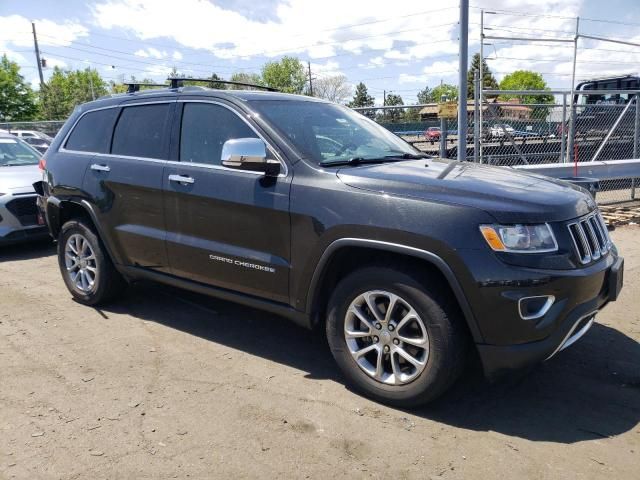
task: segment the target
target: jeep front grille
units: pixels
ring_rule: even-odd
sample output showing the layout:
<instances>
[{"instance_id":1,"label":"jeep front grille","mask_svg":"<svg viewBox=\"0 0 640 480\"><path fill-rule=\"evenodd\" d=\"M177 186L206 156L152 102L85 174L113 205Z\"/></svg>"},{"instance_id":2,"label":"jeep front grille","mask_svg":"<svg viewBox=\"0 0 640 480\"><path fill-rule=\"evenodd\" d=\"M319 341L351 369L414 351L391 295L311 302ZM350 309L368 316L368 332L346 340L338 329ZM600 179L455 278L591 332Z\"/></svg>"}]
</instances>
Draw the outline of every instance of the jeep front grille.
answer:
<instances>
[{"instance_id":1,"label":"jeep front grille","mask_svg":"<svg viewBox=\"0 0 640 480\"><path fill-rule=\"evenodd\" d=\"M582 264L586 264L599 259L607 253L611 249L612 245L605 223L599 212L597 210L592 213L580 218L576 221L569 223L568 228L572 238L575 250L579 259Z\"/></svg>"}]
</instances>

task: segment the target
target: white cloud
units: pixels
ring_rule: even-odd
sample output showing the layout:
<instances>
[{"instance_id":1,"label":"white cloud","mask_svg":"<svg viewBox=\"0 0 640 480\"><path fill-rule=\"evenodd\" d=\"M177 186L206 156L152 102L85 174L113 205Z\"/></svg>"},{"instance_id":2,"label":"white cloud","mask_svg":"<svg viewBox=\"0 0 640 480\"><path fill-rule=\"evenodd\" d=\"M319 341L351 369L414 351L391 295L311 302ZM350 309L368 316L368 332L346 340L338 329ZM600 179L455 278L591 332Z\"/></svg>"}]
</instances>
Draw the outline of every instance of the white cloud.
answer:
<instances>
[{"instance_id":1,"label":"white cloud","mask_svg":"<svg viewBox=\"0 0 640 480\"><path fill-rule=\"evenodd\" d=\"M182 53L178 51L174 51L172 55L172 59L175 60L179 61L183 59L183 57Z\"/></svg>"},{"instance_id":2,"label":"white cloud","mask_svg":"<svg viewBox=\"0 0 640 480\"><path fill-rule=\"evenodd\" d=\"M80 37L84 37L88 35L88 31L86 27L76 22L67 21L60 23L45 19L34 20L36 25L39 47L54 46L67 46ZM6 42L18 47L33 47L33 41L31 20L19 15L11 15L9 16L0 17L0 30Z\"/></svg>"},{"instance_id":3,"label":"white cloud","mask_svg":"<svg viewBox=\"0 0 640 480\"><path fill-rule=\"evenodd\" d=\"M168 55L166 51L161 51L152 47L150 47L146 49L140 49L135 52L134 51L134 55L145 58L149 58L162 59L167 58ZM175 54L180 52L174 52L174 60L175 58Z\"/></svg>"},{"instance_id":4,"label":"white cloud","mask_svg":"<svg viewBox=\"0 0 640 480\"><path fill-rule=\"evenodd\" d=\"M423 73L419 74L409 74L401 73L398 78L398 84L410 84L414 83L427 84L432 84L434 80L450 77L457 75L458 63L457 59L450 61L437 61L423 68Z\"/></svg>"}]
</instances>

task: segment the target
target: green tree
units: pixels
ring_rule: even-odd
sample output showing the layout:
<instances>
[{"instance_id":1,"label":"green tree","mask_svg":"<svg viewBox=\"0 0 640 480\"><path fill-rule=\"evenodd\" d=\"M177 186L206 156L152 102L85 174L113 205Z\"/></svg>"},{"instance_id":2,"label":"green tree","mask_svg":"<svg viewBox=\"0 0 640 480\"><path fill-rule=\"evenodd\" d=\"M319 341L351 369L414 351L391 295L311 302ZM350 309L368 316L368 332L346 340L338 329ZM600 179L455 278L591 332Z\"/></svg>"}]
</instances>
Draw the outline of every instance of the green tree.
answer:
<instances>
[{"instance_id":1,"label":"green tree","mask_svg":"<svg viewBox=\"0 0 640 480\"><path fill-rule=\"evenodd\" d=\"M55 67L52 75L40 92L40 98L41 116L45 119L51 120L66 119L77 105L96 99L108 93L108 85L95 70L88 68L84 70L65 70Z\"/></svg>"},{"instance_id":2,"label":"green tree","mask_svg":"<svg viewBox=\"0 0 640 480\"><path fill-rule=\"evenodd\" d=\"M467 99L473 99L475 90L474 80L475 72L480 70L480 54L476 53L473 57L467 76ZM499 89L498 82L497 82L485 60L482 60L483 80L483 89Z\"/></svg>"},{"instance_id":3,"label":"green tree","mask_svg":"<svg viewBox=\"0 0 640 480\"><path fill-rule=\"evenodd\" d=\"M262 79L259 74L252 73L236 72L231 75L230 80L236 82L246 83L256 85L262 85ZM230 85L229 88L234 90L245 89L248 87L236 85Z\"/></svg>"},{"instance_id":4,"label":"green tree","mask_svg":"<svg viewBox=\"0 0 640 480\"><path fill-rule=\"evenodd\" d=\"M262 80L265 86L277 89L281 92L299 94L303 93L307 80L307 78L303 64L295 57L284 56L280 61L274 61L266 63L262 68Z\"/></svg>"},{"instance_id":5,"label":"green tree","mask_svg":"<svg viewBox=\"0 0 640 480\"><path fill-rule=\"evenodd\" d=\"M431 103L432 101L431 90L429 86L425 86L425 88L418 92L417 96L418 104L422 104Z\"/></svg>"},{"instance_id":6,"label":"green tree","mask_svg":"<svg viewBox=\"0 0 640 480\"><path fill-rule=\"evenodd\" d=\"M383 121L387 121L396 122L403 118L405 114L404 109L391 109L389 110L383 110L382 114L383 118L382 122ZM400 106L404 105L404 101L400 95L392 93L386 94L385 106Z\"/></svg>"},{"instance_id":7,"label":"green tree","mask_svg":"<svg viewBox=\"0 0 640 480\"><path fill-rule=\"evenodd\" d=\"M354 96L351 102L347 105L352 108L361 107L367 107L374 106L375 101L373 97L368 94L368 89L364 83L361 82L356 85L355 90Z\"/></svg>"},{"instance_id":8,"label":"green tree","mask_svg":"<svg viewBox=\"0 0 640 480\"><path fill-rule=\"evenodd\" d=\"M25 81L23 77L19 72L19 67L17 63L9 60L5 54L0 60L0 119L4 121L19 121L32 120L35 116L37 112L36 96L29 85Z\"/></svg>"},{"instance_id":9,"label":"green tree","mask_svg":"<svg viewBox=\"0 0 640 480\"><path fill-rule=\"evenodd\" d=\"M541 74L533 71L525 70L518 70L506 75L500 83L500 90L534 90L543 91L549 89L544 79ZM543 94L539 95L500 95L499 100L507 100L515 98L520 99L521 103L527 104L536 103L546 103L544 104L554 103L554 97L550 94Z\"/></svg>"},{"instance_id":10,"label":"green tree","mask_svg":"<svg viewBox=\"0 0 640 480\"><path fill-rule=\"evenodd\" d=\"M431 89L430 96L430 103L440 103L443 95L446 96L447 101L457 101L458 97L458 86L449 84L443 83Z\"/></svg>"}]
</instances>

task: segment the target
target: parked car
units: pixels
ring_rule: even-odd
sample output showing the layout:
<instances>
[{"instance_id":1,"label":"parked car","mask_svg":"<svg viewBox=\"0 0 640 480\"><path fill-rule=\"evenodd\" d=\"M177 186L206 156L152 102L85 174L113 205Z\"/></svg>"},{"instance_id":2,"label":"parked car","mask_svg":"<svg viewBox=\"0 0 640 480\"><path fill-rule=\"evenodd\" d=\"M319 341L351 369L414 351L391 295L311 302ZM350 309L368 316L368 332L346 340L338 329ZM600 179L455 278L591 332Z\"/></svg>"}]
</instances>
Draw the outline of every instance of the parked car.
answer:
<instances>
[{"instance_id":1,"label":"parked car","mask_svg":"<svg viewBox=\"0 0 640 480\"><path fill-rule=\"evenodd\" d=\"M508 133L511 137L515 131L510 125L506 124L495 124L490 127L490 137L504 137Z\"/></svg>"},{"instance_id":2,"label":"parked car","mask_svg":"<svg viewBox=\"0 0 640 480\"><path fill-rule=\"evenodd\" d=\"M428 127L426 131L424 133L425 138L430 141L431 145L435 142L440 140L441 134L441 129L438 127Z\"/></svg>"},{"instance_id":3,"label":"parked car","mask_svg":"<svg viewBox=\"0 0 640 480\"><path fill-rule=\"evenodd\" d=\"M30 138L36 138L48 141L49 143L54 139L46 134L42 132L34 130L25 130L19 129L17 130L10 130L9 134L10 133L24 140Z\"/></svg>"},{"instance_id":4,"label":"parked car","mask_svg":"<svg viewBox=\"0 0 640 480\"><path fill-rule=\"evenodd\" d=\"M41 179L41 173L38 167L40 154L23 141L12 135L0 133L0 246L32 239L48 238L49 234L44 222L44 217L39 214L36 204L37 197L33 184Z\"/></svg>"},{"instance_id":5,"label":"parked car","mask_svg":"<svg viewBox=\"0 0 640 480\"><path fill-rule=\"evenodd\" d=\"M35 137L22 137L23 141L31 146L35 149L41 154L45 153L49 147L51 143L50 141L43 138Z\"/></svg>"},{"instance_id":6,"label":"parked car","mask_svg":"<svg viewBox=\"0 0 640 480\"><path fill-rule=\"evenodd\" d=\"M121 94L86 104L75 110L44 157L43 199L50 232L59 241L58 260L63 281L77 302L95 306L118 299L127 281L152 280L278 313L306 327L324 329L334 358L350 384L377 400L402 407L422 404L442 394L460 375L470 346L477 351L486 375L492 377L541 362L577 341L589 330L598 311L617 297L622 287L623 265L592 196L581 187L524 172L469 163L429 158L376 123L347 108L309 97L268 92L217 90L184 87Z\"/></svg>"}]
</instances>

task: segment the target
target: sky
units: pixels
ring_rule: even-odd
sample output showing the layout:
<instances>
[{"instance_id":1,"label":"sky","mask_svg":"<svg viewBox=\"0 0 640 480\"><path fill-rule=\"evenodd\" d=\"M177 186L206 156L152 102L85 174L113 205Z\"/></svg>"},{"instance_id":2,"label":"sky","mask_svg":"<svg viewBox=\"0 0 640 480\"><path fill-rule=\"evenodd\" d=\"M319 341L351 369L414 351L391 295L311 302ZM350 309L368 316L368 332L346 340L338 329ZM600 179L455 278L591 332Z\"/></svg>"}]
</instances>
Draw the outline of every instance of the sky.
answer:
<instances>
[{"instance_id":1,"label":"sky","mask_svg":"<svg viewBox=\"0 0 640 480\"><path fill-rule=\"evenodd\" d=\"M174 65L183 74L205 77L215 73L226 79L234 72L258 73L265 62L291 55L310 63L313 78L344 74L350 84L364 83L380 105L385 91L402 95L405 104L416 103L416 93L425 86L435 87L442 82L457 84L458 74L458 0L259 0L0 0L0 51L19 64L25 78L38 88L38 79L31 26L35 22L42 56L46 59L45 79L56 66L67 69L96 68L105 79L119 81L132 75L163 81ZM469 57L480 49L480 10L485 9L485 35L516 38L573 39L578 15L581 33L640 43L640 0L472 0L469 23ZM570 88L571 78L573 43L486 39L486 60L498 80L516 69L531 69L542 73L550 88ZM577 80L618 74L640 74L640 47L581 39L578 47Z\"/></svg>"}]
</instances>

